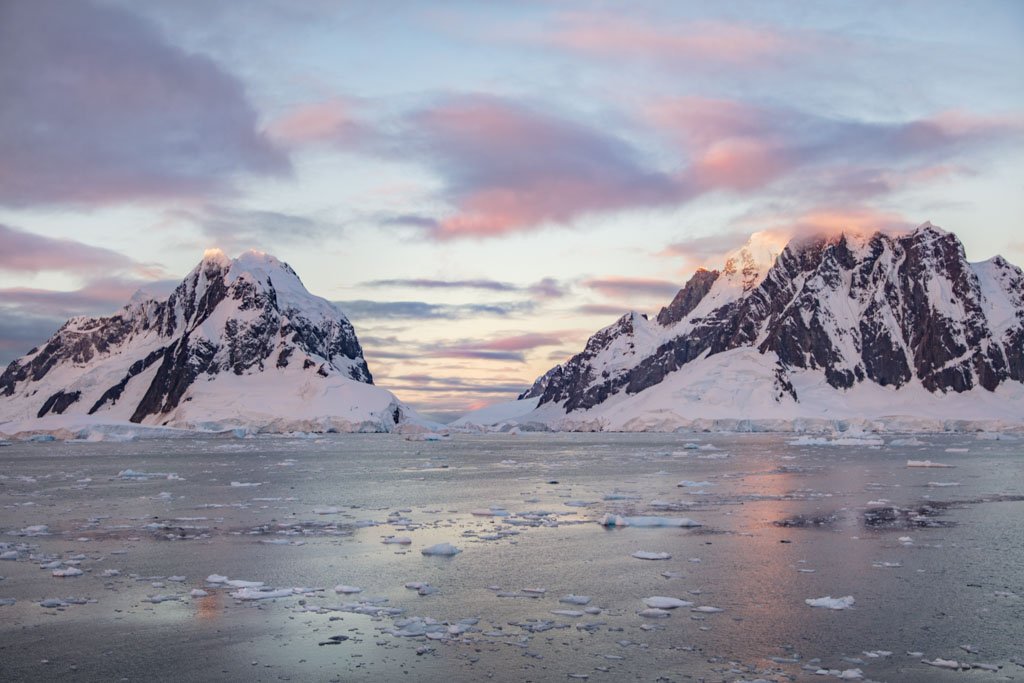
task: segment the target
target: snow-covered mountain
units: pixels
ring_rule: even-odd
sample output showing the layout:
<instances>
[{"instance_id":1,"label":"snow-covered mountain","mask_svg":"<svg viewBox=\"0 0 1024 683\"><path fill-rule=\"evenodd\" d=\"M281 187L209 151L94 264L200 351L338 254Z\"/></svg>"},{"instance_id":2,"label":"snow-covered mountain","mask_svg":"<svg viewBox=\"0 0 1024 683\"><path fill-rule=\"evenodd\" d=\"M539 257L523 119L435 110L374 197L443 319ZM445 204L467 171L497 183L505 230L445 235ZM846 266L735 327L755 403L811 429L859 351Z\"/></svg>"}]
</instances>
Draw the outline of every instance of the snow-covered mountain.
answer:
<instances>
[{"instance_id":1,"label":"snow-covered mountain","mask_svg":"<svg viewBox=\"0 0 1024 683\"><path fill-rule=\"evenodd\" d=\"M412 410L387 391L375 386L352 325L338 306L308 292L292 268L270 255L251 251L231 260L218 250L210 250L166 299L158 300L139 293L116 314L101 318L75 317L65 323L46 343L11 363L0 377L0 432L68 428L72 431L93 425L132 424L207 429L241 426L266 431L390 431L404 423L421 421Z\"/></svg>"},{"instance_id":2,"label":"snow-covered mountain","mask_svg":"<svg viewBox=\"0 0 1024 683\"><path fill-rule=\"evenodd\" d=\"M927 223L904 234L821 234L793 239L775 256L757 239L731 256L721 270L699 270L654 320L632 311L591 337L582 352L547 372L514 402L479 416L468 414L458 424L519 424L558 429L670 430L678 428L792 428L795 423L858 422L867 427L922 425L935 429L951 428L964 421L1024 424L1024 273L1000 256L980 263L968 263L958 237Z\"/></svg>"}]
</instances>

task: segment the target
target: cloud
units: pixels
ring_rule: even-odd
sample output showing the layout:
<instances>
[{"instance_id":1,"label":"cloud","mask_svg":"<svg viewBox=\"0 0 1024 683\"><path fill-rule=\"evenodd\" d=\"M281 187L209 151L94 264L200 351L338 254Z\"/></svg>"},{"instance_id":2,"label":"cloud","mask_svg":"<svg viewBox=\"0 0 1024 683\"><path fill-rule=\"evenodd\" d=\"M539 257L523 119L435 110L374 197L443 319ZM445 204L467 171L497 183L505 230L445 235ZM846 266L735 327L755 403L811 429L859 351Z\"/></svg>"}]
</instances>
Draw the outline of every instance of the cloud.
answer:
<instances>
[{"instance_id":1,"label":"cloud","mask_svg":"<svg viewBox=\"0 0 1024 683\"><path fill-rule=\"evenodd\" d=\"M39 345L53 334L64 322L64 318L49 317L13 310L0 306L0 369L15 359L20 357L32 348Z\"/></svg>"},{"instance_id":2,"label":"cloud","mask_svg":"<svg viewBox=\"0 0 1024 683\"><path fill-rule=\"evenodd\" d=\"M336 302L349 317L357 320L406 319L460 319L485 315L502 317L529 313L533 308L532 302L499 302L484 304L479 303L463 304L442 304L414 301L387 301L351 300Z\"/></svg>"},{"instance_id":3,"label":"cloud","mask_svg":"<svg viewBox=\"0 0 1024 683\"><path fill-rule=\"evenodd\" d=\"M83 0L50 0L43 2L5 2L0 27L0 88L5 101L0 110L0 205L25 206L44 204L101 204L125 201L204 196L229 190L231 179L238 173L281 174L291 171L288 157L257 129L257 116L240 82L206 56L187 53L169 42L155 26L124 9Z\"/></svg>"},{"instance_id":4,"label":"cloud","mask_svg":"<svg viewBox=\"0 0 1024 683\"><path fill-rule=\"evenodd\" d=\"M611 59L638 59L676 67L684 66L690 70L705 67L761 67L776 62L779 58L806 52L812 42L806 34L799 39L772 28L735 22L709 21L688 22L644 19L639 17L597 12L572 12L561 15L550 30L540 37L541 42L570 51Z\"/></svg>"},{"instance_id":5,"label":"cloud","mask_svg":"<svg viewBox=\"0 0 1024 683\"><path fill-rule=\"evenodd\" d=\"M158 270L150 266L144 266L114 250L89 245L73 240L47 237L0 224L0 270L27 272L60 271L82 274L120 270L141 270L152 273Z\"/></svg>"},{"instance_id":6,"label":"cloud","mask_svg":"<svg viewBox=\"0 0 1024 683\"><path fill-rule=\"evenodd\" d=\"M691 263L705 264L710 260L721 256L742 246L749 237L749 232L732 232L720 234L685 238L679 241L666 245L657 255L674 258L682 258Z\"/></svg>"},{"instance_id":7,"label":"cloud","mask_svg":"<svg viewBox=\"0 0 1024 683\"><path fill-rule=\"evenodd\" d=\"M553 278L545 278L533 284L524 286L511 283L487 279L472 279L450 280L427 278L400 278L376 280L360 283L359 287L395 287L415 289L474 289L501 292L526 292L540 299L560 298L568 293L567 287Z\"/></svg>"},{"instance_id":8,"label":"cloud","mask_svg":"<svg viewBox=\"0 0 1024 683\"><path fill-rule=\"evenodd\" d=\"M502 292L511 292L520 291L520 287L509 283L483 279L446 280L423 278L409 278L405 279L385 279L366 282L359 285L365 287L395 287L425 289L477 289Z\"/></svg>"},{"instance_id":9,"label":"cloud","mask_svg":"<svg viewBox=\"0 0 1024 683\"><path fill-rule=\"evenodd\" d=\"M660 297L673 296L680 288L680 284L672 281L657 279L609 276L604 278L594 278L582 281L582 285L612 298L631 298L639 296Z\"/></svg>"},{"instance_id":10,"label":"cloud","mask_svg":"<svg viewBox=\"0 0 1024 683\"><path fill-rule=\"evenodd\" d=\"M77 290L54 290L24 287L13 287L0 289L0 308L55 316L64 319L79 315L110 315L128 303L134 293L141 289L155 297L165 296L180 282L176 280L156 281L115 277L106 277L91 280Z\"/></svg>"},{"instance_id":11,"label":"cloud","mask_svg":"<svg viewBox=\"0 0 1024 683\"><path fill-rule=\"evenodd\" d=\"M671 177L645 167L636 150L624 141L596 128L523 104L492 96L464 95L445 98L437 104L407 116L400 139L391 140L391 153L402 158L414 157L437 172L445 181L447 198L456 211L432 224L421 222L436 239L497 236L537 228L547 222L564 223L587 213L670 202L679 190Z\"/></svg>"},{"instance_id":12,"label":"cloud","mask_svg":"<svg viewBox=\"0 0 1024 683\"><path fill-rule=\"evenodd\" d=\"M217 246L230 251L241 251L258 246L272 246L288 241L292 242L318 240L327 236L339 236L341 227L326 224L306 216L275 211L245 209L216 204L207 204L198 209L175 209L165 212L166 217L172 220L182 220L196 225L208 239L212 240Z\"/></svg>"},{"instance_id":13,"label":"cloud","mask_svg":"<svg viewBox=\"0 0 1024 683\"><path fill-rule=\"evenodd\" d=\"M597 316L613 316L620 317L629 311L628 309L618 305L610 304L584 304L575 308L574 311L579 314Z\"/></svg>"},{"instance_id":14,"label":"cloud","mask_svg":"<svg viewBox=\"0 0 1024 683\"><path fill-rule=\"evenodd\" d=\"M679 180L694 196L721 190L747 195L784 184L786 195L813 198L816 203L860 202L966 170L963 160L969 155L1008 140L1021 138L1024 127L1012 118L976 115L963 112L943 112L930 117L892 122L869 122L831 117L793 109L728 100L688 96L661 99L646 108L646 118L676 143L687 161Z\"/></svg>"}]
</instances>

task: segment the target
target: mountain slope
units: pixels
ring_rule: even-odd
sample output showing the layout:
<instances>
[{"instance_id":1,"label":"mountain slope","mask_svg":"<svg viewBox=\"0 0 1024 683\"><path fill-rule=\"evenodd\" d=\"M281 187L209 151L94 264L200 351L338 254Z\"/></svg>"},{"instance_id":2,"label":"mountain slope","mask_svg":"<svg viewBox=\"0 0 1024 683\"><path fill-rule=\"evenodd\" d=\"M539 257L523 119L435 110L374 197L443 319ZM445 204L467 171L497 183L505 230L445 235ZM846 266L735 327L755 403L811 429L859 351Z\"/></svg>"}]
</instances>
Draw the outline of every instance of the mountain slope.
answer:
<instances>
[{"instance_id":1,"label":"mountain slope","mask_svg":"<svg viewBox=\"0 0 1024 683\"><path fill-rule=\"evenodd\" d=\"M337 306L308 292L294 270L266 253L248 252L233 260L213 249L184 279L166 299L158 300L139 294L117 314L102 318L72 317L46 343L11 363L0 377L0 431L118 422L191 428L239 425L273 431L305 430L386 431L417 416L388 391L375 387L351 323Z\"/></svg>"},{"instance_id":2,"label":"mountain slope","mask_svg":"<svg viewBox=\"0 0 1024 683\"><path fill-rule=\"evenodd\" d=\"M704 419L868 418L894 415L975 419L994 418L1024 423L1024 275L1000 256L982 263L968 263L958 238L927 223L912 232L896 235L819 235L794 239L772 260L749 245L728 260L722 271L699 271L653 322L634 312L594 335L581 353L546 373L521 398L539 398L537 410L520 419L562 428L619 428L660 423L666 428ZM731 363L750 372L735 373Z\"/></svg>"}]
</instances>

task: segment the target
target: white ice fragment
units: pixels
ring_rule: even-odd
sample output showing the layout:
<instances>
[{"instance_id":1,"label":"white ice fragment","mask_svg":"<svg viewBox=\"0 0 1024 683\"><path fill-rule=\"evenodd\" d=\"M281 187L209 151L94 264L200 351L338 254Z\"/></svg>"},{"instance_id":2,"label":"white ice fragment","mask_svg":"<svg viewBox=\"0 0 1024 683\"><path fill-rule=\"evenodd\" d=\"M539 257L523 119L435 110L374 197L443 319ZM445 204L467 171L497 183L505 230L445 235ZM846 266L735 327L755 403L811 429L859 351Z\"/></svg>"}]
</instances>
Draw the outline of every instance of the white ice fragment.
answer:
<instances>
[{"instance_id":1,"label":"white ice fragment","mask_svg":"<svg viewBox=\"0 0 1024 683\"><path fill-rule=\"evenodd\" d=\"M691 607L694 603L676 598L664 596L653 596L644 599L643 602L649 607L663 609L673 609L681 607Z\"/></svg>"},{"instance_id":2,"label":"white ice fragment","mask_svg":"<svg viewBox=\"0 0 1024 683\"><path fill-rule=\"evenodd\" d=\"M195 598L201 598L206 597L210 594L206 591L201 589L194 589L190 591L190 597Z\"/></svg>"},{"instance_id":3,"label":"white ice fragment","mask_svg":"<svg viewBox=\"0 0 1024 683\"><path fill-rule=\"evenodd\" d=\"M228 580L223 582L224 583L229 586L237 588L259 588L265 585L263 582L259 582L240 580Z\"/></svg>"},{"instance_id":4,"label":"white ice fragment","mask_svg":"<svg viewBox=\"0 0 1024 683\"><path fill-rule=\"evenodd\" d=\"M338 514L341 510L337 507L318 507L313 509L313 513L319 515L329 515Z\"/></svg>"},{"instance_id":5,"label":"white ice fragment","mask_svg":"<svg viewBox=\"0 0 1024 683\"><path fill-rule=\"evenodd\" d=\"M555 615L575 618L584 616L584 611L575 610L561 609L557 609L555 610L550 610L550 613Z\"/></svg>"},{"instance_id":6,"label":"white ice fragment","mask_svg":"<svg viewBox=\"0 0 1024 683\"><path fill-rule=\"evenodd\" d=\"M609 527L623 527L627 526L640 527L699 527L701 524L689 518L673 518L653 516L632 516L626 517L617 515L607 514L599 522L602 526Z\"/></svg>"},{"instance_id":7,"label":"white ice fragment","mask_svg":"<svg viewBox=\"0 0 1024 683\"><path fill-rule=\"evenodd\" d=\"M335 593L342 594L354 594L362 592L362 588L354 586L341 584L334 587Z\"/></svg>"},{"instance_id":8,"label":"white ice fragment","mask_svg":"<svg viewBox=\"0 0 1024 683\"><path fill-rule=\"evenodd\" d=\"M389 544L408 545L412 543L412 539L410 537L400 536L388 536L383 539L382 543Z\"/></svg>"},{"instance_id":9,"label":"white ice fragment","mask_svg":"<svg viewBox=\"0 0 1024 683\"><path fill-rule=\"evenodd\" d=\"M912 468L951 468L956 466L934 462L930 460L908 460L905 467Z\"/></svg>"},{"instance_id":10,"label":"white ice fragment","mask_svg":"<svg viewBox=\"0 0 1024 683\"><path fill-rule=\"evenodd\" d=\"M212 584L218 584L225 583L229 580L227 576L215 574L212 574L207 577L206 582Z\"/></svg>"},{"instance_id":11,"label":"white ice fragment","mask_svg":"<svg viewBox=\"0 0 1024 683\"><path fill-rule=\"evenodd\" d=\"M671 559L671 554L664 552L636 551L630 554L633 558L645 560L667 560Z\"/></svg>"},{"instance_id":12,"label":"white ice fragment","mask_svg":"<svg viewBox=\"0 0 1024 683\"><path fill-rule=\"evenodd\" d=\"M955 660L950 660L938 658L931 661L922 660L922 663L935 667L956 670L960 668L961 666L959 662Z\"/></svg>"},{"instance_id":13,"label":"white ice fragment","mask_svg":"<svg viewBox=\"0 0 1024 683\"><path fill-rule=\"evenodd\" d=\"M586 596L571 594L560 597L559 602L567 604L580 605L586 605L590 603L592 599L590 596Z\"/></svg>"},{"instance_id":14,"label":"white ice fragment","mask_svg":"<svg viewBox=\"0 0 1024 683\"><path fill-rule=\"evenodd\" d=\"M283 598L291 596L295 594L291 588L274 590L257 588L242 588L229 594L230 596L238 600L257 600Z\"/></svg>"},{"instance_id":15,"label":"white ice fragment","mask_svg":"<svg viewBox=\"0 0 1024 683\"><path fill-rule=\"evenodd\" d=\"M665 618L669 617L671 613L666 610L658 608L649 608L639 611L638 615L645 618Z\"/></svg>"},{"instance_id":16,"label":"white ice fragment","mask_svg":"<svg viewBox=\"0 0 1024 683\"><path fill-rule=\"evenodd\" d=\"M692 609L691 612L706 613L719 613L725 610L722 608L711 606L699 606Z\"/></svg>"},{"instance_id":17,"label":"white ice fragment","mask_svg":"<svg viewBox=\"0 0 1024 683\"><path fill-rule=\"evenodd\" d=\"M63 567L65 568L55 569L52 572L52 576L57 577L71 577L83 575L83 571L75 567Z\"/></svg>"},{"instance_id":18,"label":"white ice fragment","mask_svg":"<svg viewBox=\"0 0 1024 683\"><path fill-rule=\"evenodd\" d=\"M424 548L420 551L423 555L432 556L446 556L450 557L463 552L458 548L449 543L445 542Z\"/></svg>"},{"instance_id":19,"label":"white ice fragment","mask_svg":"<svg viewBox=\"0 0 1024 683\"><path fill-rule=\"evenodd\" d=\"M247 482L231 481L229 486L238 488L243 487L257 487L263 484L259 482Z\"/></svg>"},{"instance_id":20,"label":"white ice fragment","mask_svg":"<svg viewBox=\"0 0 1024 683\"><path fill-rule=\"evenodd\" d=\"M825 597L812 599L805 599L805 603L812 607L825 608L835 610L841 610L851 608L855 602L854 596L847 596L836 598L829 596Z\"/></svg>"}]
</instances>

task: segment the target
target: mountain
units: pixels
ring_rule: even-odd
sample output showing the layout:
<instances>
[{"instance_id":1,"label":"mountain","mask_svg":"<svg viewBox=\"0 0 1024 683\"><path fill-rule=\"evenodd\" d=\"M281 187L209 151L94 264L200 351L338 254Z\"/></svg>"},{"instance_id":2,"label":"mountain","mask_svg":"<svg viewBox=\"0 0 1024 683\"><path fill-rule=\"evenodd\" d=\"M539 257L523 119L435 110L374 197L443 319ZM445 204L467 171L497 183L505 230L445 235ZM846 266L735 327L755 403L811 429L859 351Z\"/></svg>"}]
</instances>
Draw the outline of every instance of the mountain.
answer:
<instances>
[{"instance_id":1,"label":"mountain","mask_svg":"<svg viewBox=\"0 0 1024 683\"><path fill-rule=\"evenodd\" d=\"M265 431L389 431L420 418L391 393L375 386L352 325L338 306L308 292L293 269L272 256L250 250L233 260L212 249L166 299L157 300L138 292L116 315L98 318L78 317L68 320L46 343L11 363L0 377L0 432L129 423L198 429L245 427Z\"/></svg>"},{"instance_id":2,"label":"mountain","mask_svg":"<svg viewBox=\"0 0 1024 683\"><path fill-rule=\"evenodd\" d=\"M918 424L941 430L965 421L1024 424L1024 274L1001 257L970 264L957 237L926 222L914 231L898 234L821 234L794 238L776 255L766 258L763 244L750 243L730 257L721 270L698 270L654 321L633 311L591 337L582 352L548 371L520 396L520 408L491 409L492 414L514 415L511 421L539 428L569 429L662 430L711 427L792 428L796 421L820 423L859 421L867 426ZM528 411L521 401L535 401L536 408ZM476 418L471 413L459 424L473 424Z\"/></svg>"}]
</instances>

